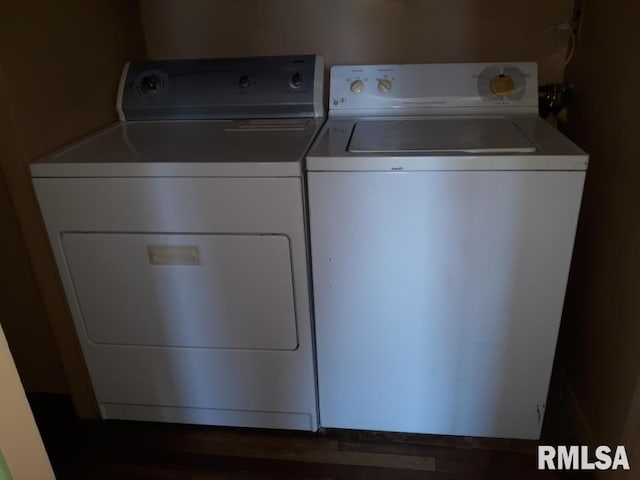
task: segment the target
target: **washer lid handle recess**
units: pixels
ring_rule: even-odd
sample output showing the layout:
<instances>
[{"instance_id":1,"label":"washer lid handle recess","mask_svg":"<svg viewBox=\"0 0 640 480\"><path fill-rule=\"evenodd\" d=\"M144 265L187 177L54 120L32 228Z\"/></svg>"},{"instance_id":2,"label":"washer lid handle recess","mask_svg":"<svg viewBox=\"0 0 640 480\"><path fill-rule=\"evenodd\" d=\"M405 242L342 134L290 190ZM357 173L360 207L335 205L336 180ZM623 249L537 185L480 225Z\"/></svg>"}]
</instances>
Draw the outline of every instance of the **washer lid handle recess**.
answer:
<instances>
[{"instance_id":1,"label":"washer lid handle recess","mask_svg":"<svg viewBox=\"0 0 640 480\"><path fill-rule=\"evenodd\" d=\"M435 119L369 120L357 122L347 150L354 153L420 153L453 152L480 154L485 153L531 153L536 151L536 146L513 121L507 118L489 118L471 119L447 117Z\"/></svg>"}]
</instances>

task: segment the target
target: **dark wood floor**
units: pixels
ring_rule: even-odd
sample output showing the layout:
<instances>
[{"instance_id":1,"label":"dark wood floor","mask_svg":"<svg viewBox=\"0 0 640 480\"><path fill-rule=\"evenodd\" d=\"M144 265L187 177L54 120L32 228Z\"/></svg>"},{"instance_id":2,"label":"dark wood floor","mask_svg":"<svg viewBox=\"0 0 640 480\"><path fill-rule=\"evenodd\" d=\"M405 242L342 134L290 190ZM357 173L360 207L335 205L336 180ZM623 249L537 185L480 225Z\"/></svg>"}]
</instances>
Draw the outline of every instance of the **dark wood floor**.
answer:
<instances>
[{"instance_id":1,"label":"dark wood floor","mask_svg":"<svg viewBox=\"0 0 640 480\"><path fill-rule=\"evenodd\" d=\"M425 435L413 435L372 432L326 430L318 433L290 432L121 421L89 421L76 419L69 400L66 396L30 395L30 402L58 480L121 479L183 480L228 479L238 480L295 479L335 480L341 479L407 479L462 480L591 478L584 474L561 474L557 472L537 472L536 467L536 442ZM575 443L563 391L556 383L549 400L542 441L551 444Z\"/></svg>"}]
</instances>

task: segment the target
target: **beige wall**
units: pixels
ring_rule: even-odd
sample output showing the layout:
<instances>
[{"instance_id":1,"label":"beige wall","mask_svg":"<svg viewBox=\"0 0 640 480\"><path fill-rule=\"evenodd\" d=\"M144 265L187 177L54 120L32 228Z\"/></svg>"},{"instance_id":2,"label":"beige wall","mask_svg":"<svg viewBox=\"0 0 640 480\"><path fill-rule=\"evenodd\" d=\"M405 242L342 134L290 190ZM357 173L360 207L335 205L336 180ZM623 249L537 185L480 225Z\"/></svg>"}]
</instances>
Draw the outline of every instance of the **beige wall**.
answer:
<instances>
[{"instance_id":1,"label":"beige wall","mask_svg":"<svg viewBox=\"0 0 640 480\"><path fill-rule=\"evenodd\" d=\"M2 392L0 399L0 448L14 479L54 480L54 475L22 387L2 329L0 327L0 379L2 379Z\"/></svg>"},{"instance_id":2,"label":"beige wall","mask_svg":"<svg viewBox=\"0 0 640 480\"><path fill-rule=\"evenodd\" d=\"M37 157L115 120L115 93L121 69L126 60L145 57L145 50L137 3L129 0L68 0L61 2L36 0L28 2L7 2L0 18L0 164L22 236L33 267L40 295L29 285L19 293L22 303L33 303L33 308L21 311L28 319L9 313L2 305L3 323L13 339L21 339L11 344L20 372L39 371L39 375L49 375L58 382L51 390L64 390L59 365L52 353L37 347L41 343L50 345L52 333L78 412L85 417L97 414L95 402L74 330L52 258L29 178L28 163ZM27 261L15 262L16 273L5 269L0 271L4 284L14 285L17 277L29 277ZM39 377L25 377L27 390L48 390ZM3 230L12 228L10 213L1 217Z\"/></svg>"},{"instance_id":3,"label":"beige wall","mask_svg":"<svg viewBox=\"0 0 640 480\"><path fill-rule=\"evenodd\" d=\"M140 4L149 56L153 58L184 58L317 53L323 55L327 64L460 62L469 61L539 61L542 81L555 81L562 79L562 64L567 46L567 34L553 28L571 18L574 0L529 0L525 1L491 0L269 0L140 0Z\"/></svg>"},{"instance_id":4,"label":"beige wall","mask_svg":"<svg viewBox=\"0 0 640 480\"><path fill-rule=\"evenodd\" d=\"M637 2L609 2L595 0L587 2L576 60L567 77L576 83L578 92L569 127L569 133L581 147L591 154L565 312L562 339L559 350L580 406L596 443L618 443L624 430L626 438L635 438L640 430L640 415L629 410L640 371L640 159L638 152L638 116L640 101L637 92L640 64L637 60L640 35L637 26L640 10ZM625 426L625 418L636 418L636 426ZM636 399L636 409L640 407L640 401Z\"/></svg>"}]
</instances>

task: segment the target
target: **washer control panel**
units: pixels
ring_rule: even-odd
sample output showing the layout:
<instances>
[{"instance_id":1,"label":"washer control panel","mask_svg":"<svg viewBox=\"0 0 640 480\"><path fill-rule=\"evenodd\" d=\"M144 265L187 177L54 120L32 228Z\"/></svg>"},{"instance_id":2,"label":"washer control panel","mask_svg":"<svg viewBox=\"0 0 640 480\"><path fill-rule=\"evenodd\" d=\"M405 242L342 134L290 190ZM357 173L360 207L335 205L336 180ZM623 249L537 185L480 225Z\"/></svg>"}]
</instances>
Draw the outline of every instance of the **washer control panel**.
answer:
<instances>
[{"instance_id":1,"label":"washer control panel","mask_svg":"<svg viewBox=\"0 0 640 480\"><path fill-rule=\"evenodd\" d=\"M356 109L370 109L383 110L387 109L456 108L480 109L509 108L537 109L538 102L537 81L537 65L532 62L513 63L418 64L392 65L334 66L331 70L329 109L335 111L348 111Z\"/></svg>"},{"instance_id":2,"label":"washer control panel","mask_svg":"<svg viewBox=\"0 0 640 480\"><path fill-rule=\"evenodd\" d=\"M127 64L122 76L118 98L118 108L122 120L135 120L245 118L309 117L322 116L324 112L322 104L324 65L321 57L313 55L229 59L181 60L152 61Z\"/></svg>"}]
</instances>

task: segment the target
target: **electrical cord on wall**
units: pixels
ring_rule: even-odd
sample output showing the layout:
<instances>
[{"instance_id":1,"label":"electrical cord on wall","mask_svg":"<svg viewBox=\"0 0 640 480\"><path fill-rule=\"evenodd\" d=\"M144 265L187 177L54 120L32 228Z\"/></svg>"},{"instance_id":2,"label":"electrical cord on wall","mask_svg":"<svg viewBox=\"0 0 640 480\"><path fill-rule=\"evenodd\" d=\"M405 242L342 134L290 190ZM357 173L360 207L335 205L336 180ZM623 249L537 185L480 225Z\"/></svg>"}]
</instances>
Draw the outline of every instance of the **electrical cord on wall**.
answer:
<instances>
[{"instance_id":1,"label":"electrical cord on wall","mask_svg":"<svg viewBox=\"0 0 640 480\"><path fill-rule=\"evenodd\" d=\"M559 30L566 31L569 31L571 46L569 52L563 64L563 68L569 64L573 57L575 52L576 46L576 39L575 35L574 30L571 24L566 22L555 27Z\"/></svg>"}]
</instances>

